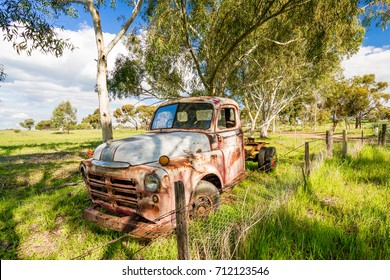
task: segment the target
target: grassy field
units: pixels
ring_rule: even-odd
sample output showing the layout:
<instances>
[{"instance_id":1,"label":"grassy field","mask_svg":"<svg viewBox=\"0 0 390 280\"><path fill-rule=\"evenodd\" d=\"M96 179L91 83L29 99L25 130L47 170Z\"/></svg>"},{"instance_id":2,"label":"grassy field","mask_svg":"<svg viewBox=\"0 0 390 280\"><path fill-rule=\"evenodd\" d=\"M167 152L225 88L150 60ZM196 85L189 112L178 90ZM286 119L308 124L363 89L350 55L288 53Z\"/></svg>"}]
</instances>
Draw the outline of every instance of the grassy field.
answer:
<instances>
[{"instance_id":1,"label":"grassy field","mask_svg":"<svg viewBox=\"0 0 390 280\"><path fill-rule=\"evenodd\" d=\"M223 194L221 210L205 221L191 222L190 227L190 244L193 259L390 259L389 233L390 229L390 172L390 148L354 145L349 148L350 155L345 159L340 156L342 150L336 143L334 159L324 159L324 144L322 140L309 143L312 156L313 170L305 186L302 172L303 154L302 144L307 140L275 133L267 141L278 149L279 163L276 172L264 173L256 171L256 164L248 161L247 166L252 175L230 192ZM69 134L31 131L27 132L0 131L0 259L177 259L176 238L172 235L164 236L150 243L126 237L116 242L123 234L103 229L81 219L82 211L90 204L77 167L88 149L95 148L101 141L100 131L73 131ZM116 130L113 137L118 138L137 133L129 130Z\"/></svg>"}]
</instances>

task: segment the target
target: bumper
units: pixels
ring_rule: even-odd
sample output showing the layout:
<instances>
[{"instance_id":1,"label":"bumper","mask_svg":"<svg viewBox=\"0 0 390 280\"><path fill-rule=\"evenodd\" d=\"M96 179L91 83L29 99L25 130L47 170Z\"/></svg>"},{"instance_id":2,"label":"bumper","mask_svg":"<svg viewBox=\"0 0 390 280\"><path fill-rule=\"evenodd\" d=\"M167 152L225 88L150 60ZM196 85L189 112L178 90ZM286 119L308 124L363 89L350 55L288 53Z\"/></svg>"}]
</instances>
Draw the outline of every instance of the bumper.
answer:
<instances>
[{"instance_id":1,"label":"bumper","mask_svg":"<svg viewBox=\"0 0 390 280\"><path fill-rule=\"evenodd\" d=\"M127 233L132 236L140 238L153 239L163 234L170 233L173 229L172 222L157 222L157 223L143 219L140 215L134 214L129 216L119 217L101 212L96 210L96 206L89 208L85 209L83 214L83 218L87 220L95 223L103 227L113 230Z\"/></svg>"}]
</instances>

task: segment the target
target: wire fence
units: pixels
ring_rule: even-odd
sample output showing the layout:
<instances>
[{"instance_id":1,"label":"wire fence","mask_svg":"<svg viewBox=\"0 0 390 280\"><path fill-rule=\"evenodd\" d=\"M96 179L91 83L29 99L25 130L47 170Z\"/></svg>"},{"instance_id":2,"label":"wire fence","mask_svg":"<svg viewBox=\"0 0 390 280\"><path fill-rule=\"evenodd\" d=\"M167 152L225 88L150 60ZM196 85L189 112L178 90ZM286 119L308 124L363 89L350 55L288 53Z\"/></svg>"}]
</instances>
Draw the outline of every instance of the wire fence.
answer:
<instances>
[{"instance_id":1,"label":"wire fence","mask_svg":"<svg viewBox=\"0 0 390 280\"><path fill-rule=\"evenodd\" d=\"M284 204L302 183L306 182L307 173L304 158L293 166L298 167L294 176L290 178L288 186L280 187L279 191L271 193L266 189L273 187L278 188L278 182L269 176L264 176L265 172L258 169L252 170L243 184L239 188L221 194L219 190L205 196L209 201L203 205L210 205L204 209L204 213L212 214L192 217L188 224L188 234L190 258L199 260L210 259L228 260L239 258L242 242L253 227L274 214L282 204ZM142 238L150 240L133 253L130 257L135 257L154 243L165 237L170 236L176 231L170 226L176 224L176 217L177 211L173 210L156 219L153 224L139 224L137 231L144 233ZM310 145L310 154L309 158L311 170L318 168L326 157L327 142L323 139L316 139L307 141L278 156L278 161L283 162L292 153L305 148ZM88 250L72 259L83 259L94 252L126 238L134 238L134 233L125 233L121 236L111 240L106 243ZM362 136L361 138L353 138L348 140L357 141L366 144L377 144L378 140ZM188 214L194 206L192 201L185 207ZM389 144L388 132L384 142ZM263 182L260 187L259 181Z\"/></svg>"}]
</instances>

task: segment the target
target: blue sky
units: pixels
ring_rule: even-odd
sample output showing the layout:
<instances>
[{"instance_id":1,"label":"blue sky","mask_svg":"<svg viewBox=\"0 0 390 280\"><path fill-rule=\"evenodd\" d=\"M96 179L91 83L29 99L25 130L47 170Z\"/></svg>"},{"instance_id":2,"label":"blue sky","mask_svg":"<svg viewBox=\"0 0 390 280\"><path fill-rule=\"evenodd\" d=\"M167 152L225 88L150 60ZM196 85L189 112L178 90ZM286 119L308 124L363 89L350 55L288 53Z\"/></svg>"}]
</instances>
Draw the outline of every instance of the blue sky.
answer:
<instances>
[{"instance_id":1,"label":"blue sky","mask_svg":"<svg viewBox=\"0 0 390 280\"><path fill-rule=\"evenodd\" d=\"M94 89L96 82L96 50L94 34L89 14L81 13L81 17L77 19L62 18L55 23L63 26L67 29L61 31L61 35L72 40L78 48L72 52L66 51L62 57L58 58L36 52L30 57L24 54L18 56L9 43L0 40L0 64L3 64L7 75L6 81L0 84L0 129L15 128L20 128L19 123L28 118L32 118L37 122L50 119L53 109L62 101L69 100L73 106L77 108L78 122L98 108L98 99ZM369 28L363 44L358 53L342 63L344 74L348 79L353 76L374 73L377 81L387 81L390 85L390 33L389 28L384 32L374 26ZM118 25L113 14L101 11L102 23L106 44L118 30ZM126 53L126 49L122 44L118 44L108 56L109 68L112 68L116 55L120 53ZM117 108L125 104L132 103L143 104L133 98L125 100L113 100L110 105L112 112Z\"/></svg>"}]
</instances>

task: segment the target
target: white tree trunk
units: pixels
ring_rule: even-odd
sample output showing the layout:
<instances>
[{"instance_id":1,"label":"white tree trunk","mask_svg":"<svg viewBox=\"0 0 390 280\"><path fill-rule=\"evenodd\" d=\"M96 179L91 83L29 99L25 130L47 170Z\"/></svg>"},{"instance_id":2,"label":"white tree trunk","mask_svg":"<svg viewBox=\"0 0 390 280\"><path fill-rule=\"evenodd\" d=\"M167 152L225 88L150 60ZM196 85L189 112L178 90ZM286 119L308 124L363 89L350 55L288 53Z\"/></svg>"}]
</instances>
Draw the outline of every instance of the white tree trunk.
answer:
<instances>
[{"instance_id":1,"label":"white tree trunk","mask_svg":"<svg viewBox=\"0 0 390 280\"><path fill-rule=\"evenodd\" d=\"M102 141L106 142L113 139L112 120L110 112L108 91L107 86L107 57L109 53L125 34L139 12L143 2L143 0L137 1L131 15L116 35L106 47L104 44L104 40L100 17L99 13L94 4L94 0L76 1L71 1L70 2L81 4L84 4L91 15L93 21L95 34L96 44L98 53L97 66L97 87L101 120L102 132Z\"/></svg>"},{"instance_id":2,"label":"white tree trunk","mask_svg":"<svg viewBox=\"0 0 390 280\"><path fill-rule=\"evenodd\" d=\"M267 138L268 136L268 129L270 124L268 124L270 123L266 124L262 126L261 125L260 132L260 138Z\"/></svg>"},{"instance_id":3,"label":"white tree trunk","mask_svg":"<svg viewBox=\"0 0 390 280\"><path fill-rule=\"evenodd\" d=\"M109 140L113 139L112 118L111 118L109 102L109 96L107 86L107 58L104 52L99 52L99 57L97 65L97 87L99 103L101 121L102 131L102 141L105 142Z\"/></svg>"}]
</instances>

